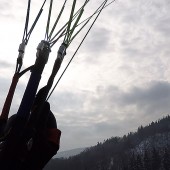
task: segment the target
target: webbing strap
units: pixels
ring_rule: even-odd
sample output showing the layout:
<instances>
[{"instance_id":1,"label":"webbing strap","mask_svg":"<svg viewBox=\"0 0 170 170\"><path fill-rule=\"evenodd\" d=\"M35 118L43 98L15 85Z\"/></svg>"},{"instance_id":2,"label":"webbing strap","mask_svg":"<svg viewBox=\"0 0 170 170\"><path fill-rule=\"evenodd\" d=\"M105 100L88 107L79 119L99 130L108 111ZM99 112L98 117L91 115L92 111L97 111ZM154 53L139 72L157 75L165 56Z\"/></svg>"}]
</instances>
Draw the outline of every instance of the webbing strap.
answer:
<instances>
[{"instance_id":1,"label":"webbing strap","mask_svg":"<svg viewBox=\"0 0 170 170\"><path fill-rule=\"evenodd\" d=\"M13 77L11 85L7 96L4 104L0 118L1 119L7 120L8 118L9 112L11 105L14 94L16 87L17 84L19 79L19 74L17 73L15 73Z\"/></svg>"}]
</instances>

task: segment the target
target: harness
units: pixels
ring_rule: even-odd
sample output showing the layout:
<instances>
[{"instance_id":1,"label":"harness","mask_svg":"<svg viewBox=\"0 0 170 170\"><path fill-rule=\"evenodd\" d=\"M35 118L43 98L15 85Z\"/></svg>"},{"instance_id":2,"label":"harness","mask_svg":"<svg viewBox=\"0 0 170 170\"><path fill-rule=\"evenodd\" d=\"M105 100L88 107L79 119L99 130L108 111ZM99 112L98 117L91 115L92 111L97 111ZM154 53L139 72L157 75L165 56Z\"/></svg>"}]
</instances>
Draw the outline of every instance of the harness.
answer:
<instances>
[{"instance_id":1,"label":"harness","mask_svg":"<svg viewBox=\"0 0 170 170\"><path fill-rule=\"evenodd\" d=\"M30 10L31 4L31 0L28 0L26 19L25 23L24 32L21 44L19 46L18 52L19 52L17 60L15 72L12 79L11 85L4 104L0 117L0 135L2 143L0 149L0 164L2 170L8 170L15 169L19 170L19 165L24 159L24 157L21 159L20 155L27 155L32 145L32 140L34 137L36 129L28 129L27 126L30 117L31 111L35 98L39 84L43 75L43 71L50 55L51 50L56 43L62 38L63 38L62 42L58 50L56 59L54 63L52 71L46 85L46 89L41 97L38 108L36 111L36 113L40 118L43 111L44 105L46 103L61 79L70 64L95 23L104 8L116 1L114 0L110 2L108 0L104 0L96 10L86 19L82 20L82 17L85 11L85 7L89 4L90 0L86 0L80 8L75 12L77 0L73 0L72 7L70 12L70 16L67 22L55 33L54 33L57 25L66 6L67 0L65 0L55 21L50 31L50 26L53 3L53 0L50 0L45 36L43 40L39 44L37 48L35 64L22 71L21 70L26 47L32 32L34 29L43 11L43 9L46 3L46 0L44 0L42 5L29 31L28 30ZM11 104L19 78L28 71L32 71L30 76L22 99L15 118L15 122L11 129L6 133L4 135L4 131L7 122ZM94 19L76 50L52 90L51 89L53 85L54 80L58 72L66 54L66 52L70 45L76 37L83 29L94 17ZM54 141L52 134L53 130L49 131L49 140Z\"/></svg>"}]
</instances>

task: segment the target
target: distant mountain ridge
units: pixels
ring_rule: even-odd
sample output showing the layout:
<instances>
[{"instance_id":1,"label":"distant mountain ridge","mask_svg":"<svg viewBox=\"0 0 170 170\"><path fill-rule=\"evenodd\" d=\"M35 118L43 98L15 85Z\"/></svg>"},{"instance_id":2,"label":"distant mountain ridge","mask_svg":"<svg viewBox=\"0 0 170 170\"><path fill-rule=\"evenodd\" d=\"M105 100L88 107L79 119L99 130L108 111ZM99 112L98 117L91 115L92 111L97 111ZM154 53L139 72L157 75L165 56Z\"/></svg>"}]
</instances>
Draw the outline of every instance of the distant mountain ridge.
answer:
<instances>
[{"instance_id":1,"label":"distant mountain ridge","mask_svg":"<svg viewBox=\"0 0 170 170\"><path fill-rule=\"evenodd\" d=\"M78 148L70 150L58 152L53 158L53 159L58 158L69 158L69 157L77 155L84 151L86 148L87 147L83 148Z\"/></svg>"},{"instance_id":2,"label":"distant mountain ridge","mask_svg":"<svg viewBox=\"0 0 170 170\"><path fill-rule=\"evenodd\" d=\"M136 132L130 132L129 134L122 137L112 137L109 139L107 139L102 143L99 142L96 146L90 147L86 149L79 154L72 157L66 158L58 159L51 160L44 170L57 170L55 169L64 170L170 170L170 116L167 116L155 122L152 122L148 125L144 127L140 126Z\"/></svg>"}]
</instances>

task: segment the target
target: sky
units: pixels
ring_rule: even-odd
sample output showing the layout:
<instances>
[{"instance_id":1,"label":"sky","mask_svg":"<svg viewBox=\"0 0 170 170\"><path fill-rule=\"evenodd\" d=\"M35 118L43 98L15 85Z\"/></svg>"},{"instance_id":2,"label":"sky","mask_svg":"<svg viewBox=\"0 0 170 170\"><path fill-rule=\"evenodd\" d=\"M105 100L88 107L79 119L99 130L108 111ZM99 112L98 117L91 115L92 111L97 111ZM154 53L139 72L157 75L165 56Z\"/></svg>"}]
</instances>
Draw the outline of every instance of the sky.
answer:
<instances>
[{"instance_id":1,"label":"sky","mask_svg":"<svg viewBox=\"0 0 170 170\"><path fill-rule=\"evenodd\" d=\"M165 116L170 114L170 109L169 105L170 97L170 60L169 56L170 50L169 46L170 42L169 36L170 36L170 0L117 0L113 4L104 9L76 55L74 59L53 93L49 100L53 112L56 118L58 127L62 132L60 150L61 151L82 147L86 147L95 145L99 142L103 142L105 139L116 136L122 136L131 132L135 132L140 125L144 126ZM14 71L18 52L18 47L22 39L27 3L21 0L9 0L11 1L0 0L0 40L1 52L0 61L0 109L2 109L5 98L7 94ZM39 22L32 34L25 53L23 69L33 64L35 60L36 48L39 42L44 38L47 15L48 1ZM16 113L22 98L30 73L26 73L20 80L17 87L10 112L10 115ZM62 41L59 41L53 48L48 62L46 65L39 88L43 87L46 83L51 72L52 66L56 57L58 48ZM88 26L74 41L67 50L67 54L64 60L58 76L55 82L70 59L87 31ZM94 12L95 9L101 4L102 0L89 2L83 16L85 18ZM43 1L32 1L30 17L30 24L31 24ZM72 1L68 0L66 7L61 19L58 29L68 20ZM62 4L62 0L55 0L52 15L52 22L55 19ZM85 1L82 0L77 3L76 9Z\"/></svg>"}]
</instances>

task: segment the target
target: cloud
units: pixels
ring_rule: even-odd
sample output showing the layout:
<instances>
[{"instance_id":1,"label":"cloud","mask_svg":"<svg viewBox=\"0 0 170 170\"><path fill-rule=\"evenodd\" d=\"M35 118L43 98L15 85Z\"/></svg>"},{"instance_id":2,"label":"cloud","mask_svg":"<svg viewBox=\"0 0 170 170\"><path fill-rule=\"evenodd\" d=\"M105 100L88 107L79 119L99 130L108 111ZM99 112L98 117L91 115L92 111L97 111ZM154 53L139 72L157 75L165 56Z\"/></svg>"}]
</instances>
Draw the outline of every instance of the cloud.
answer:
<instances>
[{"instance_id":1,"label":"cloud","mask_svg":"<svg viewBox=\"0 0 170 170\"><path fill-rule=\"evenodd\" d=\"M98 97L93 97L88 103L90 107L100 108L98 109L102 114L102 110L107 116L107 109L109 112L122 111L126 112L130 111L136 114L141 113L143 117L144 116L148 114L154 115L155 114L169 113L170 109L168 105L168 104L170 97L170 83L165 81L150 81L152 82L146 84L142 87L133 86L130 90L126 91L117 87L113 86L112 86L105 88L101 88L96 92L97 96ZM120 120L122 115L118 115L116 116L120 116L120 118L118 117ZM133 108L137 108L134 111ZM131 108L133 110L128 110Z\"/></svg>"},{"instance_id":2,"label":"cloud","mask_svg":"<svg viewBox=\"0 0 170 170\"><path fill-rule=\"evenodd\" d=\"M69 91L60 91L54 95L50 98L51 103L53 106L56 113L61 113L63 110L63 106L66 113L67 112L68 112L74 108L76 112L80 110L82 107L83 102L84 98L84 94L76 93Z\"/></svg>"},{"instance_id":3,"label":"cloud","mask_svg":"<svg viewBox=\"0 0 170 170\"><path fill-rule=\"evenodd\" d=\"M6 61L2 61L1 59L0 64L0 69L7 68L12 68L13 66L13 65Z\"/></svg>"},{"instance_id":4,"label":"cloud","mask_svg":"<svg viewBox=\"0 0 170 170\"><path fill-rule=\"evenodd\" d=\"M129 114L133 113L134 114L143 114L140 116L144 116L148 114L154 115L155 114L169 113L169 108L168 104L170 97L170 83L163 81L153 81L142 87L136 87L138 86L131 87L130 91L126 91L115 86L110 86L106 88L102 87L98 87L95 92L71 92L73 93L67 92L61 92L53 97L57 100L52 99L51 105L52 103L57 116L57 112L58 113L69 116L69 122L75 122L83 120L86 115L87 119L90 123L90 119L96 123L115 120L119 120L120 121L124 119L123 112ZM74 119L79 115L79 119ZM113 113L114 119L112 116Z\"/></svg>"},{"instance_id":5,"label":"cloud","mask_svg":"<svg viewBox=\"0 0 170 170\"><path fill-rule=\"evenodd\" d=\"M6 1L1 1L0 4L0 18L5 17L6 18L11 17L11 13L10 12L12 8L12 6L10 2Z\"/></svg>"},{"instance_id":6,"label":"cloud","mask_svg":"<svg viewBox=\"0 0 170 170\"><path fill-rule=\"evenodd\" d=\"M162 36L169 36L170 34L170 27L168 23L170 22L170 17L167 16L166 18L162 18L160 22L155 26L157 30L158 31L162 34L164 35Z\"/></svg>"},{"instance_id":7,"label":"cloud","mask_svg":"<svg viewBox=\"0 0 170 170\"><path fill-rule=\"evenodd\" d=\"M99 24L98 27L95 27L95 31L92 32L94 33L90 35L92 36L89 36L86 43L87 43L87 49L84 50L88 50L87 51L92 53L96 55L97 55L102 51L107 51L107 48L109 44L110 40L110 37L111 39L110 34L112 32L110 32L104 28L100 27L99 28Z\"/></svg>"},{"instance_id":8,"label":"cloud","mask_svg":"<svg viewBox=\"0 0 170 170\"><path fill-rule=\"evenodd\" d=\"M168 82L163 81L161 82L151 82L148 86L148 87L143 88L139 88L135 87L131 89L131 91L125 94L123 98L122 102L125 106L130 105L136 105L138 111L144 114L143 116L145 116L148 114L155 115L153 114L158 114L169 113L170 111L170 109L168 105L170 98L170 83Z\"/></svg>"},{"instance_id":9,"label":"cloud","mask_svg":"<svg viewBox=\"0 0 170 170\"><path fill-rule=\"evenodd\" d=\"M165 81L154 81L149 83L145 84L141 87L133 86L128 90L124 90L118 87L114 86L103 87L101 86L97 88L95 92L86 91L72 91L72 93L64 91L54 96L56 102L51 102L52 107L55 111L56 118L58 122L59 127L63 132L63 147L67 145L68 139L73 145L71 146L82 145L86 146L91 143L97 144L93 142L101 141L109 137L114 136L120 136L125 134L130 131L134 131L138 126L150 123L151 120L156 120L170 113L169 103L170 97L170 83ZM90 139L92 134L94 140ZM75 141L79 138L79 142Z\"/></svg>"}]
</instances>

